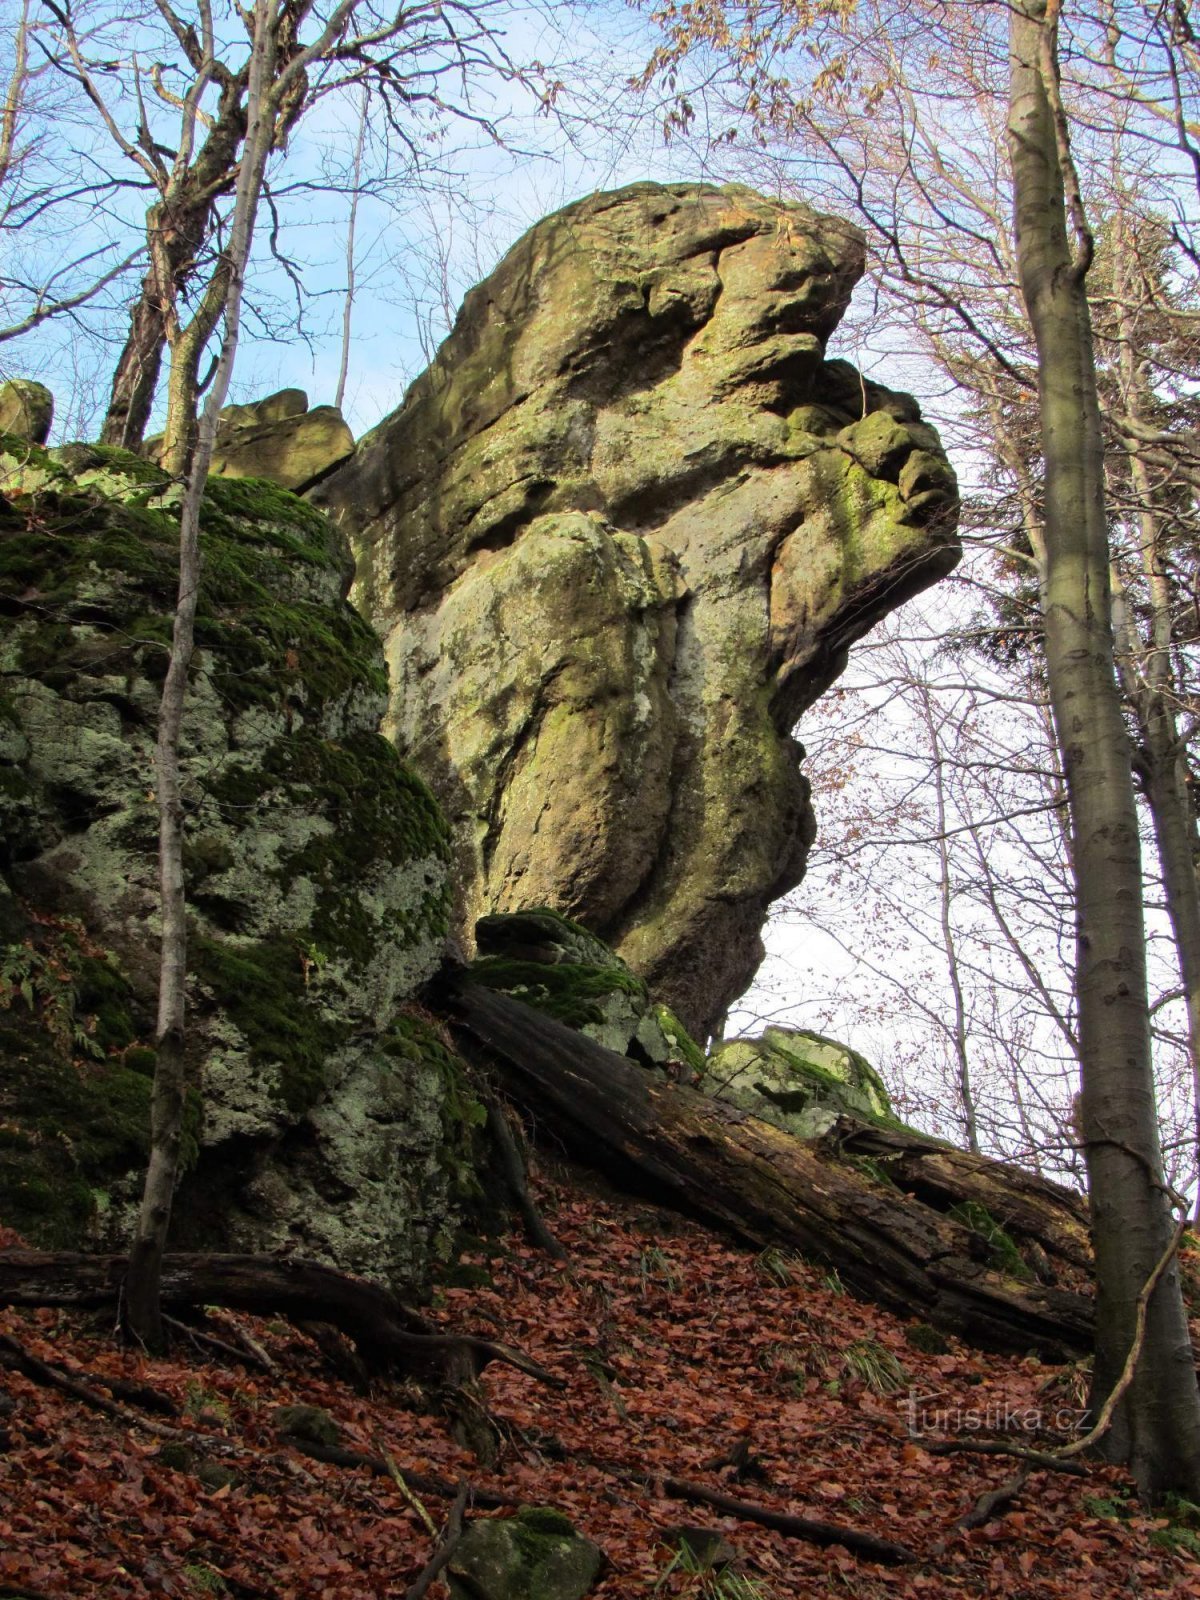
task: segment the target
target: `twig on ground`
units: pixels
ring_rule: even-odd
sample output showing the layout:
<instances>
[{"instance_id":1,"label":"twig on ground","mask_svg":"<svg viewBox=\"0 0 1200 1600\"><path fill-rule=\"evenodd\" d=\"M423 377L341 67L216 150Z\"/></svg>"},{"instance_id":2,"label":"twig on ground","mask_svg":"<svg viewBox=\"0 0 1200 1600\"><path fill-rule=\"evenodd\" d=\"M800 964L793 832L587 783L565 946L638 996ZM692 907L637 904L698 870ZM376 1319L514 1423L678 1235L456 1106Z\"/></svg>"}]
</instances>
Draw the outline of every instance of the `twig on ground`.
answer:
<instances>
[{"instance_id":1,"label":"twig on ground","mask_svg":"<svg viewBox=\"0 0 1200 1600\"><path fill-rule=\"evenodd\" d=\"M242 1365L250 1365L270 1371L276 1370L257 1354L252 1355L245 1349L233 1345L211 1333L164 1314L163 1319L164 1325L185 1337L202 1353L206 1351L232 1359Z\"/></svg>"},{"instance_id":2,"label":"twig on ground","mask_svg":"<svg viewBox=\"0 0 1200 1600\"><path fill-rule=\"evenodd\" d=\"M769 1527L790 1536L823 1546L838 1544L856 1553L886 1564L904 1564L917 1561L915 1552L903 1545L854 1528L784 1513L731 1496L687 1480L667 1478L661 1481L665 1492L672 1497L709 1505L730 1515Z\"/></svg>"},{"instance_id":3,"label":"twig on ground","mask_svg":"<svg viewBox=\"0 0 1200 1600\"><path fill-rule=\"evenodd\" d=\"M52 1387L70 1395L92 1408L110 1416L128 1426L140 1428L157 1436L170 1439L186 1439L190 1437L187 1431L154 1421L103 1395L85 1383L35 1356L9 1334L0 1333L0 1357L7 1357L6 1364L14 1366L34 1381L48 1387Z\"/></svg>"},{"instance_id":4,"label":"twig on ground","mask_svg":"<svg viewBox=\"0 0 1200 1600\"><path fill-rule=\"evenodd\" d=\"M389 1476L405 1501L416 1513L427 1530L436 1541L438 1537L438 1529L427 1509L410 1487L391 1455L377 1438L375 1442Z\"/></svg>"},{"instance_id":5,"label":"twig on ground","mask_svg":"<svg viewBox=\"0 0 1200 1600\"><path fill-rule=\"evenodd\" d=\"M958 1519L953 1526L956 1531L966 1532L984 1526L998 1514L1007 1508L1022 1490L1030 1475L1031 1468L1023 1466L1015 1476L997 1488L981 1496L973 1508Z\"/></svg>"},{"instance_id":6,"label":"twig on ground","mask_svg":"<svg viewBox=\"0 0 1200 1600\"><path fill-rule=\"evenodd\" d=\"M460 1484L444 1530L428 1562L406 1593L405 1600L422 1600L431 1585L449 1562L462 1536L463 1528L463 1518L470 1492L469 1484L464 1480Z\"/></svg>"}]
</instances>

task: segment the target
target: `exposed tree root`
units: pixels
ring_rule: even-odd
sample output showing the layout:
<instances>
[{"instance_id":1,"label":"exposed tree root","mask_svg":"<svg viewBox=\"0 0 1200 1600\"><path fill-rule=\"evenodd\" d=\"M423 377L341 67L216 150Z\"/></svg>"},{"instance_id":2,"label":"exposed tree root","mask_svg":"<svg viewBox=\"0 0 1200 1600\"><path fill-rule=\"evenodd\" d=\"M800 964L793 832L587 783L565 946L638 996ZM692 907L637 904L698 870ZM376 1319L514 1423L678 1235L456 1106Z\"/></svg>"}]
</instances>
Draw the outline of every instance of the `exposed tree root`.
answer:
<instances>
[{"instance_id":1,"label":"exposed tree root","mask_svg":"<svg viewBox=\"0 0 1200 1600\"><path fill-rule=\"evenodd\" d=\"M290 1257L199 1254L176 1254L164 1259L161 1292L162 1307L174 1309L216 1305L263 1315L284 1315L301 1322L328 1322L352 1339L370 1369L393 1368L457 1383L478 1374L490 1361L499 1360L554 1388L563 1382L515 1349L485 1339L433 1332L429 1323L384 1288L313 1262ZM9 1251L0 1253L0 1305L92 1308L120 1304L127 1264L125 1256L95 1256L70 1252Z\"/></svg>"},{"instance_id":2,"label":"exposed tree root","mask_svg":"<svg viewBox=\"0 0 1200 1600\"><path fill-rule=\"evenodd\" d=\"M908 1564L918 1560L916 1553L907 1546L849 1526L816 1520L785 1513L731 1496L688 1480L668 1478L661 1480L663 1489L672 1497L710 1506L726 1514L757 1523L796 1538L822 1546L837 1544L869 1559L887 1564Z\"/></svg>"},{"instance_id":3,"label":"exposed tree root","mask_svg":"<svg viewBox=\"0 0 1200 1600\"><path fill-rule=\"evenodd\" d=\"M187 1432L139 1414L101 1393L80 1379L36 1357L15 1339L0 1332L0 1363L12 1366L37 1383L60 1390L96 1410L126 1425L141 1428L159 1437L176 1440L189 1438Z\"/></svg>"}]
</instances>

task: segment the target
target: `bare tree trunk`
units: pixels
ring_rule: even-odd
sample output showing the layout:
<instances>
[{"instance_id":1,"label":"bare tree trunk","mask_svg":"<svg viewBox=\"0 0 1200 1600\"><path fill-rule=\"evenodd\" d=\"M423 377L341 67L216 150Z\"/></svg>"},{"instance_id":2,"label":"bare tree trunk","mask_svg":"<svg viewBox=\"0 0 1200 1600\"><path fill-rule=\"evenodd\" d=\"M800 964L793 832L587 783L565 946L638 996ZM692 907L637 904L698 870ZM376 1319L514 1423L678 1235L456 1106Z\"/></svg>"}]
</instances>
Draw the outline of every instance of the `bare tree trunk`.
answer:
<instances>
[{"instance_id":1,"label":"bare tree trunk","mask_svg":"<svg viewBox=\"0 0 1200 1600\"><path fill-rule=\"evenodd\" d=\"M953 886L947 836L948 818L944 759L940 733L927 683L922 679L917 682L920 710L929 743L935 800L936 843L938 863L939 921L943 949L954 1006L952 1037L958 1093L969 1150L976 1155L980 1152L977 1112L972 1084L965 999L952 912Z\"/></svg>"},{"instance_id":2,"label":"bare tree trunk","mask_svg":"<svg viewBox=\"0 0 1200 1600\"><path fill-rule=\"evenodd\" d=\"M364 150L368 120L369 96L364 86L352 171L352 194L346 241L346 264L347 282L343 311L341 351L338 380L333 404L339 409L342 407L348 375L352 318L356 289L356 243L357 221Z\"/></svg>"},{"instance_id":3,"label":"bare tree trunk","mask_svg":"<svg viewBox=\"0 0 1200 1600\"><path fill-rule=\"evenodd\" d=\"M200 578L199 528L201 503L212 457L220 409L227 393L238 341L243 284L266 161L273 142L274 122L268 91L274 77L276 0L256 0L247 105L248 127L236 192L230 239L222 267L212 281L222 285L225 327L217 368L197 434L181 511L179 588L171 654L159 713L157 755L160 884L162 928L156 1063L151 1112L151 1154L129 1258L126 1313L131 1330L150 1348L160 1348L164 1341L160 1302L161 1271L178 1171L186 1090L185 1007L187 964L186 909L183 863L183 805L179 752ZM200 351L188 345L182 353L188 363L180 389L189 380L194 403L194 370ZM167 435L167 449L181 443ZM209 305L199 313L202 330Z\"/></svg>"},{"instance_id":4,"label":"bare tree trunk","mask_svg":"<svg viewBox=\"0 0 1200 1600\"><path fill-rule=\"evenodd\" d=\"M178 159L158 202L148 210L146 228L151 262L131 312L129 332L115 371L108 409L101 431L101 442L136 450L145 436L159 380L163 354L176 321L175 308L187 284L197 275L197 262L211 231L215 203L235 180L238 150L248 126L241 79L227 74L214 120L193 165ZM183 135L183 156L195 131L197 107L193 107ZM215 72L216 64L210 56L205 65Z\"/></svg>"},{"instance_id":5,"label":"bare tree trunk","mask_svg":"<svg viewBox=\"0 0 1200 1600\"><path fill-rule=\"evenodd\" d=\"M1056 29L1044 0L1021 0L1011 13L1009 142L1013 170L1016 242L1022 290L1037 345L1045 494L1046 568L1043 589L1047 668L1069 799L1076 883L1077 965L1083 1120L1090 1185L1097 1282L1097 1336L1092 1401L1097 1408L1117 1381L1132 1343L1137 1298L1171 1239L1172 1225L1162 1170L1151 1063L1139 845L1130 758L1113 661L1103 447L1089 312L1084 283L1091 252L1058 96ZM1150 1301L1142 1360L1106 1443L1111 1454L1129 1463L1142 1498L1152 1503L1172 1489L1194 1499L1200 1491L1200 1405L1177 1269L1171 1265ZM1068 211L1077 249L1068 239Z\"/></svg>"}]
</instances>

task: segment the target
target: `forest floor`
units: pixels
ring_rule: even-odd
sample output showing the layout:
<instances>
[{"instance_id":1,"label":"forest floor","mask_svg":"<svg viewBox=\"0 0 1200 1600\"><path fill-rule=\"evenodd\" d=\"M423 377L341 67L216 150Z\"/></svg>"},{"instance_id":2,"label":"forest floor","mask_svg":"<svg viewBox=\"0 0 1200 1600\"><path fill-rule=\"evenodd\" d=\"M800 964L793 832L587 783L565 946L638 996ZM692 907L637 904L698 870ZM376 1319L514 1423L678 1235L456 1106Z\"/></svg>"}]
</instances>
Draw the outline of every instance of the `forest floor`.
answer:
<instances>
[{"instance_id":1,"label":"forest floor","mask_svg":"<svg viewBox=\"0 0 1200 1600\"><path fill-rule=\"evenodd\" d=\"M222 1314L228 1344L239 1326L265 1351L275 1371L179 1343L169 1360L120 1349L102 1320L52 1311L0 1313L0 1333L88 1382L125 1378L167 1396L175 1409L154 1414L126 1398L117 1418L0 1366L0 1596L240 1596L290 1600L403 1598L435 1544L417 1500L440 1527L449 1504L428 1491L407 1495L389 1474L319 1462L279 1442L273 1409L299 1403L325 1408L340 1426L345 1447L389 1458L397 1469L561 1509L609 1558L595 1600L767 1600L1004 1595L1012 1600L1200 1596L1200 1513L1176 1506L1174 1519L1141 1515L1120 1472L1090 1463L1083 1478L1037 1469L1005 1511L968 1533L955 1525L1017 1466L1006 1457L929 1453L909 1432L960 1443L990 1437L1050 1449L1071 1439L1087 1381L1082 1370L987 1355L935 1337L844 1294L835 1276L792 1258L740 1250L658 1209L612 1196L560 1173L538 1187L545 1218L571 1256L559 1264L511 1234L472 1257L477 1284L440 1290L433 1315L456 1330L478 1332L520 1348L564 1381L560 1390L494 1362L480 1381L496 1444L488 1468L453 1442L448 1424L410 1382L375 1381L367 1393L337 1373L312 1339L283 1323ZM846 1525L909 1546L915 1560L886 1568L834 1544L824 1548L669 1494L680 1478L768 1508ZM684 1570L670 1535L680 1525L718 1529L738 1557L733 1566L707 1573ZM182 1430L195 1455L190 1462L163 1430Z\"/></svg>"}]
</instances>

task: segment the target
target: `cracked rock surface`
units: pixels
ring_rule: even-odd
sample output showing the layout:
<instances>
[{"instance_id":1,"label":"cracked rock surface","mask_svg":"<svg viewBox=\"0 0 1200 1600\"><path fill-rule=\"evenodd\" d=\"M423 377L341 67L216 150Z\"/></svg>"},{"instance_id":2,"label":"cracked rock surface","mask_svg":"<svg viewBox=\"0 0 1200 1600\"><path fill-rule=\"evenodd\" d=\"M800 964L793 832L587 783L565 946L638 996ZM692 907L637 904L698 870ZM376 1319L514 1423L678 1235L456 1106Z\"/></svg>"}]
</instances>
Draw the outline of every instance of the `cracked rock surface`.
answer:
<instances>
[{"instance_id":1,"label":"cracked rock surface","mask_svg":"<svg viewBox=\"0 0 1200 1600\"><path fill-rule=\"evenodd\" d=\"M545 904L604 937L699 1036L709 1031L754 975L768 905L800 879L815 823L793 729L799 716L842 670L848 647L885 614L954 566L956 482L936 435L911 397L878 387L824 352L865 264L862 236L845 222L742 189L644 183L578 203L534 226L466 300L451 335L397 410L312 495L348 533L358 563L353 598L382 634L392 683L385 731L431 782L453 826L460 887L458 929L465 944L478 916Z\"/></svg>"}]
</instances>

